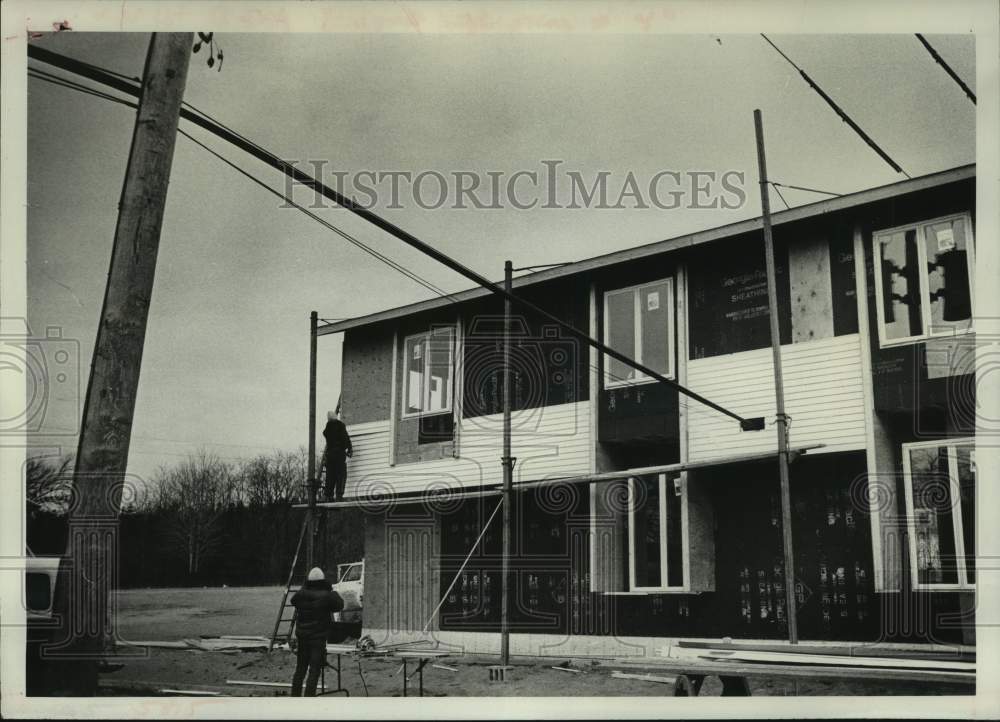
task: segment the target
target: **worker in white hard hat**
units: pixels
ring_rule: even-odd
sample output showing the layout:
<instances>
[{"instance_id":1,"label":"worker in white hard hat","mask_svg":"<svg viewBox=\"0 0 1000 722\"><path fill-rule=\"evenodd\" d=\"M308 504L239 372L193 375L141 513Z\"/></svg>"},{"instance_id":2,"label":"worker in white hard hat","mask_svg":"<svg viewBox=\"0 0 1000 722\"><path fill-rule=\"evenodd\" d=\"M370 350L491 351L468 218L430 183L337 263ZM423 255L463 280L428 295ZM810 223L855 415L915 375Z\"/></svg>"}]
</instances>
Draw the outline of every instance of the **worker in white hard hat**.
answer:
<instances>
[{"instance_id":1,"label":"worker in white hard hat","mask_svg":"<svg viewBox=\"0 0 1000 722\"><path fill-rule=\"evenodd\" d=\"M344 606L343 600L337 592L333 591L321 568L315 567L309 571L306 584L293 595L291 602L296 609L297 662L292 682L291 696L301 696L303 682L305 678L305 696L315 696L319 677L322 670L326 663L326 644L332 621L333 613L341 611Z\"/></svg>"}]
</instances>

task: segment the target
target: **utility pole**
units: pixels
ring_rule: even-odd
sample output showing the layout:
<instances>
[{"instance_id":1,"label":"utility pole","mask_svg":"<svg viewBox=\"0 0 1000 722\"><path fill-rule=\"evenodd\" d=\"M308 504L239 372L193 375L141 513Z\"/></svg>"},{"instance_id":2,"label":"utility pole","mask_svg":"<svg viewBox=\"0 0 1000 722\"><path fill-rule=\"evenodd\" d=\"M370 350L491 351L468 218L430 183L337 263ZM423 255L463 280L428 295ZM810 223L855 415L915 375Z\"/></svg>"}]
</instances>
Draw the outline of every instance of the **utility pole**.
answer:
<instances>
[{"instance_id":1,"label":"utility pole","mask_svg":"<svg viewBox=\"0 0 1000 722\"><path fill-rule=\"evenodd\" d=\"M105 653L105 640L112 637L109 600L117 581L118 521L151 294L178 123L192 46L192 33L155 33L150 40L128 162L121 194L109 273L91 366L75 468L67 547L54 600L62 634L42 652L52 661L64 662L49 683L62 693L85 695L96 694L98 661Z\"/></svg>"},{"instance_id":2,"label":"utility pole","mask_svg":"<svg viewBox=\"0 0 1000 722\"><path fill-rule=\"evenodd\" d=\"M316 392L317 370L317 339L318 315L316 311L312 311L310 315L310 341L308 421L309 431L307 472L308 486L308 504L306 523L309 527L307 531L307 569L311 569L315 562L315 543L317 490L318 482L316 470ZM327 482L329 485L329 469L327 469Z\"/></svg>"},{"instance_id":3,"label":"utility pole","mask_svg":"<svg viewBox=\"0 0 1000 722\"><path fill-rule=\"evenodd\" d=\"M511 334L511 304L510 295L512 288L512 262L508 259L505 263L504 288L507 294L504 303L503 346L503 456L501 460L503 467L503 513L501 579L501 666L509 666L509 616L511 587L510 580L512 477L514 460L511 455L511 356L510 352Z\"/></svg>"},{"instance_id":4,"label":"utility pole","mask_svg":"<svg viewBox=\"0 0 1000 722\"><path fill-rule=\"evenodd\" d=\"M785 595L789 642L794 645L798 642L796 606L794 555L792 533L788 448L788 427L784 407L783 382L774 254L762 120L760 109L755 109L754 115L764 238L770 329L775 384L778 462L779 469L782 521L782 532L785 574Z\"/></svg>"}]
</instances>

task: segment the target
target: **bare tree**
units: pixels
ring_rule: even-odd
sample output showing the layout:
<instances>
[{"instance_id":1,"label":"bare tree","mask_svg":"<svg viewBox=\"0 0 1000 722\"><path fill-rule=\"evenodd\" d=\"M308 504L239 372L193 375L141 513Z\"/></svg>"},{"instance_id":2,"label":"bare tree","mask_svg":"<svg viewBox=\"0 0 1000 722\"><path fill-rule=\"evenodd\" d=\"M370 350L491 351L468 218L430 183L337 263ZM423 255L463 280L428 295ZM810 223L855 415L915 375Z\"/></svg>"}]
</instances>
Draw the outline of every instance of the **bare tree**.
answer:
<instances>
[{"instance_id":1,"label":"bare tree","mask_svg":"<svg viewBox=\"0 0 1000 722\"><path fill-rule=\"evenodd\" d=\"M30 515L39 511L57 514L66 513L72 491L72 457L65 457L58 459L35 456L28 456L25 466L25 492L28 511Z\"/></svg>"},{"instance_id":2,"label":"bare tree","mask_svg":"<svg viewBox=\"0 0 1000 722\"><path fill-rule=\"evenodd\" d=\"M220 517L236 502L236 476L228 465L213 453L201 450L171 468L161 468L157 475L157 481L151 506L163 515L168 524L170 538L186 559L189 574L197 574L204 559L214 551L221 541Z\"/></svg>"},{"instance_id":3,"label":"bare tree","mask_svg":"<svg viewBox=\"0 0 1000 722\"><path fill-rule=\"evenodd\" d=\"M302 490L305 483L306 469L306 453L303 448L295 452L276 451L269 455L261 455L247 459L240 464L236 472L238 480L239 498L252 508L265 508L277 505L289 504L304 498Z\"/></svg>"}]
</instances>

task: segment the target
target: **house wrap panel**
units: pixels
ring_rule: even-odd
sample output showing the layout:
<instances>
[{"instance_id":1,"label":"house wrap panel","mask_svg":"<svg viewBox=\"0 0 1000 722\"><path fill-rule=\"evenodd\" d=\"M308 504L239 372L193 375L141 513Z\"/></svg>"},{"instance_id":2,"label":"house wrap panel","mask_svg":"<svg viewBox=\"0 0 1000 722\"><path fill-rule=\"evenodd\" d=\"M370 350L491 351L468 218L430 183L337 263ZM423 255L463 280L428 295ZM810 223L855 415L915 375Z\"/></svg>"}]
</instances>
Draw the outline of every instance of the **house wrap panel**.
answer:
<instances>
[{"instance_id":1,"label":"house wrap panel","mask_svg":"<svg viewBox=\"0 0 1000 722\"><path fill-rule=\"evenodd\" d=\"M782 346L782 357L786 413L791 416L790 437L793 446L821 443L827 445L810 453L864 449L866 440L861 358L858 334L852 334ZM688 387L745 417L766 416L769 426L762 432L740 432L737 421L689 400L689 457L691 461L776 450L776 432L772 423L776 412L775 405L772 352L769 347L746 352L691 360L688 366Z\"/></svg>"},{"instance_id":2,"label":"house wrap panel","mask_svg":"<svg viewBox=\"0 0 1000 722\"><path fill-rule=\"evenodd\" d=\"M386 493L412 493L445 488L468 488L501 483L502 414L462 419L458 458L449 457L416 463L389 465L390 425L388 421L348 425L355 455L349 461L345 495L349 497ZM528 409L514 413L512 420L512 451L517 460L514 476L515 483L554 477L589 473L591 444L588 401Z\"/></svg>"}]
</instances>

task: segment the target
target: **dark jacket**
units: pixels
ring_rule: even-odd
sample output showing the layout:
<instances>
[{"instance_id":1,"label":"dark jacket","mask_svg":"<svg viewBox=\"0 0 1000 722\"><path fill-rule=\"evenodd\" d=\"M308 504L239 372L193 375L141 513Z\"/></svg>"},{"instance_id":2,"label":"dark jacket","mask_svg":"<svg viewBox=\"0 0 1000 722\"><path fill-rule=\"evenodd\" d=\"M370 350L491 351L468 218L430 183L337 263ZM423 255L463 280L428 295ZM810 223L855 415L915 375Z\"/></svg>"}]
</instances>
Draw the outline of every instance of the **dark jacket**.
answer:
<instances>
[{"instance_id":1,"label":"dark jacket","mask_svg":"<svg viewBox=\"0 0 1000 722\"><path fill-rule=\"evenodd\" d=\"M343 610L344 603L340 595L332 590L329 582L325 580L307 581L305 585L293 595L291 602L297 611L296 622L296 634L298 638L317 641L326 641L332 620L332 613Z\"/></svg>"},{"instance_id":2,"label":"dark jacket","mask_svg":"<svg viewBox=\"0 0 1000 722\"><path fill-rule=\"evenodd\" d=\"M340 419L330 419L324 428L323 435L326 441L327 454L348 454L352 453L352 447L350 438L345 425Z\"/></svg>"}]
</instances>

